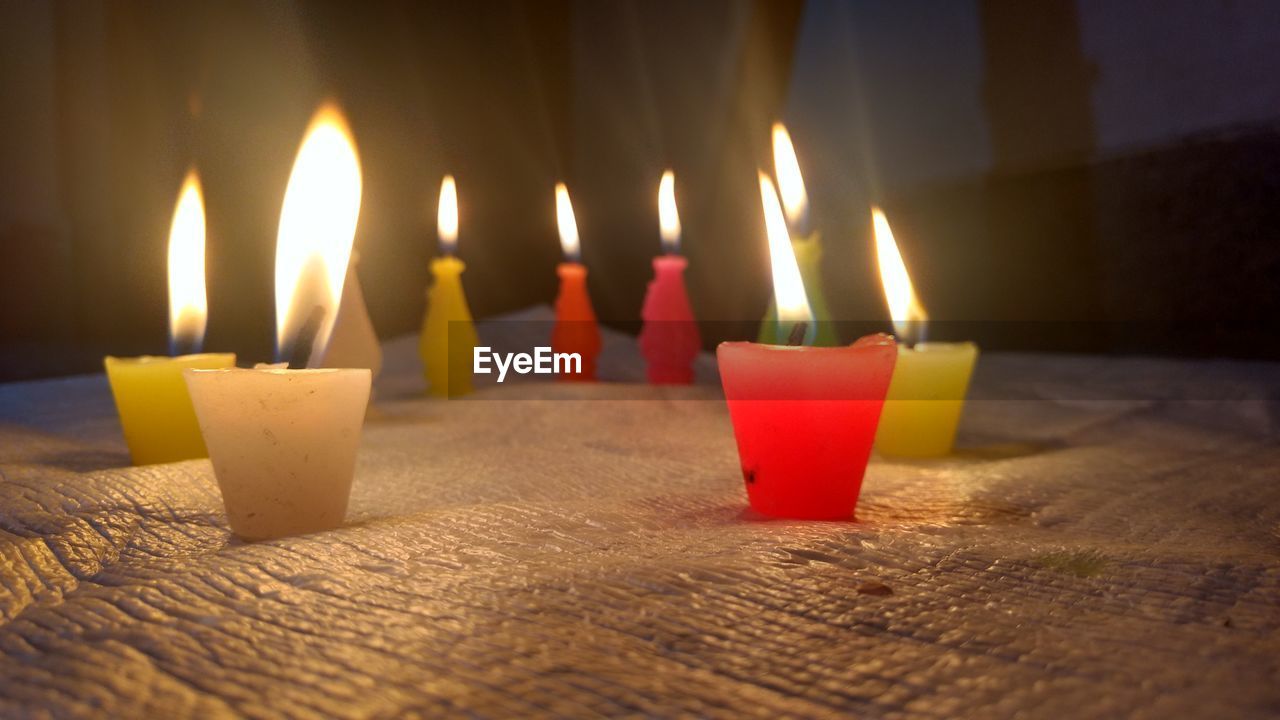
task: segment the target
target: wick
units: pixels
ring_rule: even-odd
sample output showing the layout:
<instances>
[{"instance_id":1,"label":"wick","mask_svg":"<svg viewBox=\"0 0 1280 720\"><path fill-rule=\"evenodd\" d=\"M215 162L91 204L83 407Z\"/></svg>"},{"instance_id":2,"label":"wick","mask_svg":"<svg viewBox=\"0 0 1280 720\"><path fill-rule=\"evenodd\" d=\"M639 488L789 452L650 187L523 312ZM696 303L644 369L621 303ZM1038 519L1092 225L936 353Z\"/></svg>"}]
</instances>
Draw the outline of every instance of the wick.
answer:
<instances>
[{"instance_id":1,"label":"wick","mask_svg":"<svg viewBox=\"0 0 1280 720\"><path fill-rule=\"evenodd\" d=\"M287 361L289 367L298 368L306 368L310 362L314 343L325 315L325 309L317 305L312 310L298 332L291 350L288 354Z\"/></svg>"},{"instance_id":2,"label":"wick","mask_svg":"<svg viewBox=\"0 0 1280 720\"><path fill-rule=\"evenodd\" d=\"M794 324L789 334L787 344L789 346L797 346L802 345L807 329L808 322L800 321Z\"/></svg>"}]
</instances>

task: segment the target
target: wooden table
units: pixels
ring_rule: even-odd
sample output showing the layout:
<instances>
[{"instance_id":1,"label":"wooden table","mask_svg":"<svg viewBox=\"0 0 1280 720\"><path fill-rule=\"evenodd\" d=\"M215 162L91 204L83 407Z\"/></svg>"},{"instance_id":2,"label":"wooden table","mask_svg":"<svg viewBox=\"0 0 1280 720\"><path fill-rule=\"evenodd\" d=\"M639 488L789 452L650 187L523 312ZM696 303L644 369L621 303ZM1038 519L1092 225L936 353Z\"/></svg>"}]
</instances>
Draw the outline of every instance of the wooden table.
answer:
<instances>
[{"instance_id":1,"label":"wooden table","mask_svg":"<svg viewBox=\"0 0 1280 720\"><path fill-rule=\"evenodd\" d=\"M662 389L626 384L490 386L463 402L422 400L413 337L387 343L387 367L365 430L348 528L254 545L230 537L208 461L129 468L105 380L96 376L0 387L0 716L285 717L692 715L727 717L847 714L902 717L1275 716L1280 707L1280 365L1048 356L984 355L961 435L966 449L948 460L906 463L872 459L856 522L770 522L747 512L729 420L715 384ZM603 368L615 378L638 378L633 340L610 334Z\"/></svg>"}]
</instances>

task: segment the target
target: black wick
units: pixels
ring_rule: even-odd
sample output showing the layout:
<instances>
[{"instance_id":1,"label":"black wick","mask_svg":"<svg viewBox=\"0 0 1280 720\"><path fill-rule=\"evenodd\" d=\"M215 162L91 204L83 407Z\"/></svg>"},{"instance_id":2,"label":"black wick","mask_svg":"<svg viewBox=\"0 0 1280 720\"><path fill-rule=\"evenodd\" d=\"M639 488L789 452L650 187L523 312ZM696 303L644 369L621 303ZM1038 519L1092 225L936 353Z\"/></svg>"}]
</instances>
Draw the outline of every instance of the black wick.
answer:
<instances>
[{"instance_id":1,"label":"black wick","mask_svg":"<svg viewBox=\"0 0 1280 720\"><path fill-rule=\"evenodd\" d=\"M307 367L314 349L314 343L325 315L325 309L317 305L312 310L298 332L291 350L286 354L289 367L297 369Z\"/></svg>"},{"instance_id":2,"label":"black wick","mask_svg":"<svg viewBox=\"0 0 1280 720\"><path fill-rule=\"evenodd\" d=\"M797 346L802 345L807 329L808 322L804 321L799 321L794 324L789 334L787 344L789 346Z\"/></svg>"}]
</instances>

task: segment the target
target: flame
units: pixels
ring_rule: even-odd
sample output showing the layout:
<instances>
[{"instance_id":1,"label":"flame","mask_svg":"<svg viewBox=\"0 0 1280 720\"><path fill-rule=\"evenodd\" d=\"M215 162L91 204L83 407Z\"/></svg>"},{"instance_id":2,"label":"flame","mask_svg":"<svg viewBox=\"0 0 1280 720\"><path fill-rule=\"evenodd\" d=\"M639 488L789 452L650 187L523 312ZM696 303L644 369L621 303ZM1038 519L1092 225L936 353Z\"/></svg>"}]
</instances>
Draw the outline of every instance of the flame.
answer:
<instances>
[{"instance_id":1,"label":"flame","mask_svg":"<svg viewBox=\"0 0 1280 720\"><path fill-rule=\"evenodd\" d=\"M661 235L664 252L669 253L679 253L682 230L674 193L674 175L672 170L666 170L663 175L660 182L658 197L659 214Z\"/></svg>"},{"instance_id":2,"label":"flame","mask_svg":"<svg viewBox=\"0 0 1280 720\"><path fill-rule=\"evenodd\" d=\"M807 219L809 202L793 144L788 132L782 123L778 122L772 126L772 134L775 171L778 181L778 188L788 223L794 228L801 228Z\"/></svg>"},{"instance_id":3,"label":"flame","mask_svg":"<svg viewBox=\"0 0 1280 720\"><path fill-rule=\"evenodd\" d=\"M349 264L360 207L362 184L360 163L351 133L339 109L334 104L325 104L316 113L300 147L286 190L278 233L275 281L277 325L277 352L283 357L299 339L298 334L319 311L318 324L312 345L312 356L321 355L332 333Z\"/></svg>"},{"instance_id":4,"label":"flame","mask_svg":"<svg viewBox=\"0 0 1280 720\"><path fill-rule=\"evenodd\" d=\"M207 301L205 267L206 224L201 185L195 169L187 174L175 206L169 237L168 256L168 273L171 346L176 348L180 346L198 350L203 343L207 321Z\"/></svg>"},{"instance_id":5,"label":"flame","mask_svg":"<svg viewBox=\"0 0 1280 720\"><path fill-rule=\"evenodd\" d=\"M873 229L879 270L889 312L897 334L904 339L912 336L912 323L922 323L927 320L927 316L916 295L908 273L886 217L879 207L872 206Z\"/></svg>"},{"instance_id":6,"label":"flame","mask_svg":"<svg viewBox=\"0 0 1280 720\"><path fill-rule=\"evenodd\" d=\"M783 213L773 183L762 171L758 174L772 267L773 283L779 330L779 342L785 342L787 338L783 337L783 324L803 322L810 323L806 337L810 342L816 330L813 324L814 317L810 307L787 229Z\"/></svg>"},{"instance_id":7,"label":"flame","mask_svg":"<svg viewBox=\"0 0 1280 720\"><path fill-rule=\"evenodd\" d=\"M459 225L456 184L452 175L446 175L443 179L440 191L437 220L439 238L442 251L446 254L452 254L456 251Z\"/></svg>"},{"instance_id":8,"label":"flame","mask_svg":"<svg viewBox=\"0 0 1280 720\"><path fill-rule=\"evenodd\" d=\"M568 261L573 262L578 262L580 257L580 245L577 224L570 198L565 183L557 183L555 190L556 196L557 221L562 249Z\"/></svg>"}]
</instances>

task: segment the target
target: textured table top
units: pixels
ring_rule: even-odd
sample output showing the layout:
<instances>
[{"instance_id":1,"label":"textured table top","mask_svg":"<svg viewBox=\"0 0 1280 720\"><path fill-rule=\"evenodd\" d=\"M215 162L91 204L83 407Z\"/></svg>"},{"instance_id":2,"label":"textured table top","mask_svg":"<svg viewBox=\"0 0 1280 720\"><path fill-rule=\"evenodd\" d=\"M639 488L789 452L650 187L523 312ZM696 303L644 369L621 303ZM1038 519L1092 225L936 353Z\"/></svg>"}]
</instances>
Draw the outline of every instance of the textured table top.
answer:
<instances>
[{"instance_id":1,"label":"textured table top","mask_svg":"<svg viewBox=\"0 0 1280 720\"><path fill-rule=\"evenodd\" d=\"M208 461L129 468L105 379L95 376L0 387L0 715L154 717L646 715L756 716L852 714L901 717L1275 716L1280 702L1280 365L991 354L982 357L956 457L928 462L871 461L856 522L771 522L747 512L728 415L715 384L665 389L625 383L490 386L464 402L422 399L413 337L391 343L362 446L347 528L252 545L230 537ZM639 377L633 340L610 334L602 368L616 380Z\"/></svg>"}]
</instances>

